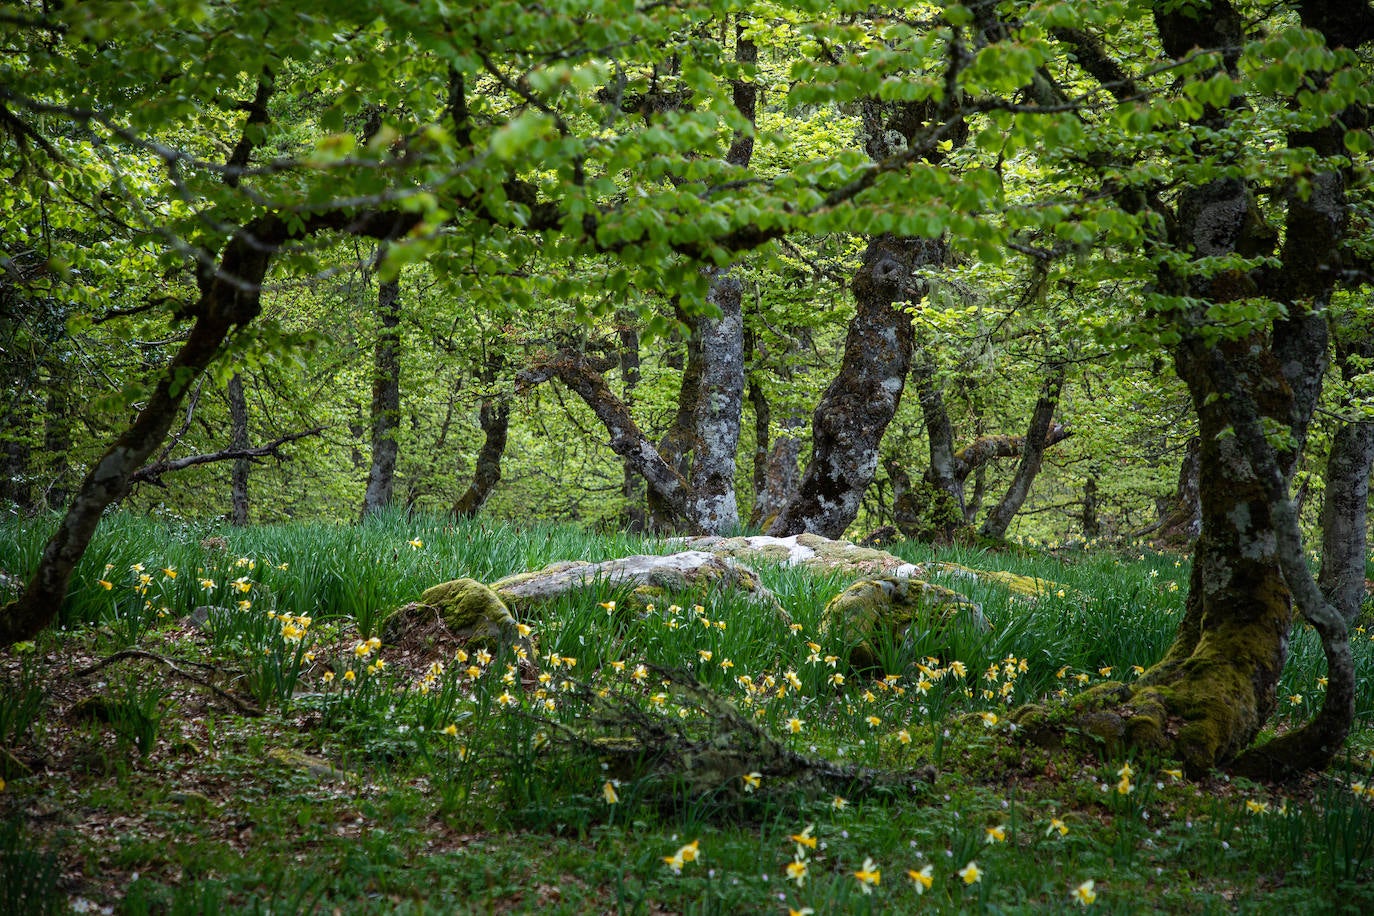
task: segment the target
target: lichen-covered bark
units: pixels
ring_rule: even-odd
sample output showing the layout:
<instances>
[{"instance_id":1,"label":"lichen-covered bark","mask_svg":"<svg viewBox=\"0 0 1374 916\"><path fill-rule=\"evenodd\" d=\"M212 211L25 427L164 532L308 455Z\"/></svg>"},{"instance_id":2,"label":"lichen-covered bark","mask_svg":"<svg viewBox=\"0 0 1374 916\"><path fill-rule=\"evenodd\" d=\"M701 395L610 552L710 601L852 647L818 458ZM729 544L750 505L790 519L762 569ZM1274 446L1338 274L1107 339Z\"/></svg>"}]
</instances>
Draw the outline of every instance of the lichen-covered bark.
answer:
<instances>
[{"instance_id":1,"label":"lichen-covered bark","mask_svg":"<svg viewBox=\"0 0 1374 916\"><path fill-rule=\"evenodd\" d=\"M1160 263L1159 290L1199 303L1228 302L1262 295L1285 303L1286 317L1233 340L1212 341L1205 304L1175 313L1180 340L1173 352L1178 373L1188 387L1199 422L1199 492L1201 523L1184 617L1167 656L1131 686L1105 685L1078 698L1079 725L1111 744L1128 743L1176 755L1194 772L1233 762L1245 773L1276 777L1327 765L1344 741L1353 714L1354 678L1344 620L1322 597L1306 566L1297 514L1287 489L1323 382L1327 347L1326 304L1337 280L1345 219L1344 185L1337 175L1315 176L1311 194L1291 194L1283 234L1270 229L1243 178L1220 177L1183 189L1161 242L1204 268L1181 275ZM1310 724L1258 748L1250 747L1274 708L1276 686L1286 657L1295 595L1303 614L1321 634L1330 679L1321 711ZM1178 60L1199 47L1221 49L1222 66L1234 74L1245 39L1243 17L1228 0L1215 0L1205 7L1158 4L1154 17L1166 54ZM1205 268L1207 258L1274 256L1278 263L1256 271ZM1289 136L1289 146L1331 156L1336 130ZM1198 123L1209 130L1227 131L1232 108L1206 106ZM1288 434L1276 450L1265 436L1269 429ZM1339 36L1327 35L1329 45L1341 44Z\"/></svg>"},{"instance_id":2,"label":"lichen-covered bark","mask_svg":"<svg viewBox=\"0 0 1374 916\"><path fill-rule=\"evenodd\" d=\"M870 241L852 284L858 310L848 329L841 368L821 398L813 416L812 457L795 496L770 527L769 534L783 536L807 532L839 538L857 514L862 496L876 473L880 441L899 404L911 358L913 340L910 314L899 306L924 294L924 286L915 275L918 268L942 264L946 248L941 241L883 236Z\"/></svg>"},{"instance_id":3,"label":"lichen-covered bark","mask_svg":"<svg viewBox=\"0 0 1374 916\"><path fill-rule=\"evenodd\" d=\"M738 528L739 520L734 484L745 379L743 345L742 284L726 271L712 270L708 302L721 311L719 316L703 316L696 329L700 339L698 352L703 356L697 404L692 412L693 434L693 456L689 480L692 506L691 512L700 530L717 533Z\"/></svg>"}]
</instances>

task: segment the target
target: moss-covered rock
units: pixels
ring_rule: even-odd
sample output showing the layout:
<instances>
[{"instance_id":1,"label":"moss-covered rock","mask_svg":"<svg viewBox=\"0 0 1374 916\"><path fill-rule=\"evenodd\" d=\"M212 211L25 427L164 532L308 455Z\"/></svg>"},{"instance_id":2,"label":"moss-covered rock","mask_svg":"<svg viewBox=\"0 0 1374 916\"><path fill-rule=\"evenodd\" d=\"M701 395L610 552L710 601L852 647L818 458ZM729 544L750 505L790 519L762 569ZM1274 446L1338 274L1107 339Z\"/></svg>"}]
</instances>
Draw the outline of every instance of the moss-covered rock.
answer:
<instances>
[{"instance_id":1,"label":"moss-covered rock","mask_svg":"<svg viewBox=\"0 0 1374 916\"><path fill-rule=\"evenodd\" d=\"M873 641L884 632L897 642L908 638L912 626L919 626L927 630L944 627L957 618L964 617L982 629L988 626L979 606L966 597L948 588L908 577L891 576L859 580L831 600L822 613L820 629L823 634L835 633L853 644L849 661L856 668L870 668L879 662Z\"/></svg>"},{"instance_id":2,"label":"moss-covered rock","mask_svg":"<svg viewBox=\"0 0 1374 916\"><path fill-rule=\"evenodd\" d=\"M421 594L418 601L398 609L387 620L383 628L383 640L389 643L398 643L414 630L439 622L454 636L475 644L497 644L514 638L517 621L500 597L491 588L473 579L461 578L431 587Z\"/></svg>"}]
</instances>

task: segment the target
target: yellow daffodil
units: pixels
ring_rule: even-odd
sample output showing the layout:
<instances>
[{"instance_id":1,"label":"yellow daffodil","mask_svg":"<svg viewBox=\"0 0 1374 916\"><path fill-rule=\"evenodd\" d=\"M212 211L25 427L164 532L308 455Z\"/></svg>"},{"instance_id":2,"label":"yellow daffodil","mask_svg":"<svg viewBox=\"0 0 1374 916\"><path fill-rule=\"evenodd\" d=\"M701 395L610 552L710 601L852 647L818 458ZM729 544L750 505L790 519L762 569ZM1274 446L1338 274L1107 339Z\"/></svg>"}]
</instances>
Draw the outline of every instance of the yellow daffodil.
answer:
<instances>
[{"instance_id":1,"label":"yellow daffodil","mask_svg":"<svg viewBox=\"0 0 1374 916\"><path fill-rule=\"evenodd\" d=\"M832 807L836 810L844 810L849 805L846 799L840 796L835 796L832 800Z\"/></svg>"},{"instance_id":2,"label":"yellow daffodil","mask_svg":"<svg viewBox=\"0 0 1374 916\"><path fill-rule=\"evenodd\" d=\"M606 610L608 614L614 612L616 605L616 601L607 601L599 604L599 606Z\"/></svg>"},{"instance_id":3,"label":"yellow daffodil","mask_svg":"<svg viewBox=\"0 0 1374 916\"><path fill-rule=\"evenodd\" d=\"M864 895L871 894L873 888L880 884L881 877L879 868L870 857L866 857L863 867L853 874L859 882Z\"/></svg>"},{"instance_id":4,"label":"yellow daffodil","mask_svg":"<svg viewBox=\"0 0 1374 916\"><path fill-rule=\"evenodd\" d=\"M98 584L106 590L111 590L113 587L113 583L107 580L102 579L98 580Z\"/></svg>"},{"instance_id":5,"label":"yellow daffodil","mask_svg":"<svg viewBox=\"0 0 1374 916\"><path fill-rule=\"evenodd\" d=\"M1270 806L1268 802L1250 799L1246 801L1247 811L1251 814L1261 814L1268 813Z\"/></svg>"},{"instance_id":6,"label":"yellow daffodil","mask_svg":"<svg viewBox=\"0 0 1374 916\"><path fill-rule=\"evenodd\" d=\"M1098 669L1101 676L1105 677L1109 677L1114 669L1110 666L1106 666Z\"/></svg>"},{"instance_id":7,"label":"yellow daffodil","mask_svg":"<svg viewBox=\"0 0 1374 916\"><path fill-rule=\"evenodd\" d=\"M933 884L933 866L928 864L920 870L908 870L907 872L919 896L927 890L931 888Z\"/></svg>"},{"instance_id":8,"label":"yellow daffodil","mask_svg":"<svg viewBox=\"0 0 1374 916\"><path fill-rule=\"evenodd\" d=\"M793 734L797 734L801 732L804 724L803 720L796 717L793 717L788 720L787 725L789 731Z\"/></svg>"},{"instance_id":9,"label":"yellow daffodil","mask_svg":"<svg viewBox=\"0 0 1374 916\"><path fill-rule=\"evenodd\" d=\"M1178 781L1182 779L1184 775L1182 769L1165 769L1161 771L1165 775L1170 776L1174 781Z\"/></svg>"},{"instance_id":10,"label":"yellow daffodil","mask_svg":"<svg viewBox=\"0 0 1374 916\"><path fill-rule=\"evenodd\" d=\"M413 549L419 549L424 546L423 542L419 537L412 539L407 542Z\"/></svg>"},{"instance_id":11,"label":"yellow daffodil","mask_svg":"<svg viewBox=\"0 0 1374 916\"><path fill-rule=\"evenodd\" d=\"M642 682L646 680L648 673L647 668L643 663L636 665L630 677L637 682Z\"/></svg>"},{"instance_id":12,"label":"yellow daffodil","mask_svg":"<svg viewBox=\"0 0 1374 916\"><path fill-rule=\"evenodd\" d=\"M166 567L161 570L165 577L169 579L175 579L177 576L177 571L175 567Z\"/></svg>"},{"instance_id":13,"label":"yellow daffodil","mask_svg":"<svg viewBox=\"0 0 1374 916\"><path fill-rule=\"evenodd\" d=\"M727 670L735 666L732 660L728 658L726 658L719 663L719 667L725 670Z\"/></svg>"},{"instance_id":14,"label":"yellow daffodil","mask_svg":"<svg viewBox=\"0 0 1374 916\"><path fill-rule=\"evenodd\" d=\"M706 649L698 650L699 659L704 662L710 662L713 656L713 651Z\"/></svg>"},{"instance_id":15,"label":"yellow daffodil","mask_svg":"<svg viewBox=\"0 0 1374 916\"><path fill-rule=\"evenodd\" d=\"M1006 838L1005 825L998 825L985 828L985 843L990 844L1005 842Z\"/></svg>"},{"instance_id":16,"label":"yellow daffodil","mask_svg":"<svg viewBox=\"0 0 1374 916\"><path fill-rule=\"evenodd\" d=\"M683 862L688 863L695 861L698 857L699 853L699 840L695 840L690 843L685 845L679 849L677 855L681 858Z\"/></svg>"},{"instance_id":17,"label":"yellow daffodil","mask_svg":"<svg viewBox=\"0 0 1374 916\"><path fill-rule=\"evenodd\" d=\"M869 724L870 728L876 728L881 725L881 718L875 715L868 715L865 721Z\"/></svg>"},{"instance_id":18,"label":"yellow daffodil","mask_svg":"<svg viewBox=\"0 0 1374 916\"><path fill-rule=\"evenodd\" d=\"M808 868L807 864L804 860L798 859L793 861L786 866L786 871L788 880L794 880L799 887L803 887L807 874Z\"/></svg>"},{"instance_id":19,"label":"yellow daffodil","mask_svg":"<svg viewBox=\"0 0 1374 916\"><path fill-rule=\"evenodd\" d=\"M322 679L324 683L329 683L333 681L335 677L334 673L331 671L327 671L322 675Z\"/></svg>"},{"instance_id":20,"label":"yellow daffodil","mask_svg":"<svg viewBox=\"0 0 1374 916\"><path fill-rule=\"evenodd\" d=\"M980 717L984 726L988 728L992 728L998 723L999 719L995 713L989 712L983 712Z\"/></svg>"},{"instance_id":21,"label":"yellow daffodil","mask_svg":"<svg viewBox=\"0 0 1374 916\"><path fill-rule=\"evenodd\" d=\"M347 669L343 677L344 681L351 683L356 680L356 673L351 669Z\"/></svg>"},{"instance_id":22,"label":"yellow daffodil","mask_svg":"<svg viewBox=\"0 0 1374 916\"><path fill-rule=\"evenodd\" d=\"M803 684L795 671L789 669L784 675L785 679L794 690L802 690Z\"/></svg>"},{"instance_id":23,"label":"yellow daffodil","mask_svg":"<svg viewBox=\"0 0 1374 916\"><path fill-rule=\"evenodd\" d=\"M603 784L602 791L603 797L607 805L614 805L618 803L619 799L614 780L608 780Z\"/></svg>"},{"instance_id":24,"label":"yellow daffodil","mask_svg":"<svg viewBox=\"0 0 1374 916\"><path fill-rule=\"evenodd\" d=\"M1073 898L1075 903L1085 907L1094 903L1097 897L1094 887L1094 882L1092 879L1085 881L1076 888L1073 893Z\"/></svg>"},{"instance_id":25,"label":"yellow daffodil","mask_svg":"<svg viewBox=\"0 0 1374 916\"><path fill-rule=\"evenodd\" d=\"M904 728L898 731L896 735L897 740L903 745L907 745L911 743L912 739L910 732Z\"/></svg>"},{"instance_id":26,"label":"yellow daffodil","mask_svg":"<svg viewBox=\"0 0 1374 916\"><path fill-rule=\"evenodd\" d=\"M971 885L981 880L982 871L975 861L970 861L966 866L956 872L966 885Z\"/></svg>"},{"instance_id":27,"label":"yellow daffodil","mask_svg":"<svg viewBox=\"0 0 1374 916\"><path fill-rule=\"evenodd\" d=\"M457 737L458 731L456 724L450 724L443 729L442 733L451 737Z\"/></svg>"},{"instance_id":28,"label":"yellow daffodil","mask_svg":"<svg viewBox=\"0 0 1374 916\"><path fill-rule=\"evenodd\" d=\"M497 702L506 706L515 706L518 702L516 698L507 690L497 697Z\"/></svg>"},{"instance_id":29,"label":"yellow daffodil","mask_svg":"<svg viewBox=\"0 0 1374 916\"><path fill-rule=\"evenodd\" d=\"M523 623L518 623L516 627L518 634L522 637L528 637L532 634L533 630L531 627Z\"/></svg>"},{"instance_id":30,"label":"yellow daffodil","mask_svg":"<svg viewBox=\"0 0 1374 916\"><path fill-rule=\"evenodd\" d=\"M789 835L789 839L798 845L800 855L802 846L813 850L817 848L817 839L812 834L814 823L809 825L799 834L795 834Z\"/></svg>"},{"instance_id":31,"label":"yellow daffodil","mask_svg":"<svg viewBox=\"0 0 1374 916\"><path fill-rule=\"evenodd\" d=\"M1069 828L1065 822L1057 817L1052 817L1049 825L1046 830L1046 835L1051 836L1056 831L1062 836L1067 835Z\"/></svg>"},{"instance_id":32,"label":"yellow daffodil","mask_svg":"<svg viewBox=\"0 0 1374 916\"><path fill-rule=\"evenodd\" d=\"M745 793L751 793L761 785L762 774L757 771L752 771L741 776L744 786Z\"/></svg>"}]
</instances>

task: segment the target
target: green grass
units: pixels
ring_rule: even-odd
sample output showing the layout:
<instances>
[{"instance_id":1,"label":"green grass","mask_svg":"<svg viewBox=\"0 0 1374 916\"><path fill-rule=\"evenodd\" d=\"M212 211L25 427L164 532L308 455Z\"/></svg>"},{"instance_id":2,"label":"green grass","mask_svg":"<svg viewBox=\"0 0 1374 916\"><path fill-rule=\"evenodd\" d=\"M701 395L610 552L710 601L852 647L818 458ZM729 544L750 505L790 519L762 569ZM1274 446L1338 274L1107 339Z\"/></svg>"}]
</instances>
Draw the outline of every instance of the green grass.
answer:
<instances>
[{"instance_id":1,"label":"green grass","mask_svg":"<svg viewBox=\"0 0 1374 916\"><path fill-rule=\"evenodd\" d=\"M63 912L76 900L126 913L323 912L757 913L1062 912L1090 879L1100 912L1364 912L1374 905L1374 819L1370 799L1351 790L1372 757L1371 697L1362 695L1349 754L1332 772L1283 791L1215 776L1196 783L1174 778L1168 760L1106 760L1025 746L1008 730L1004 713L1016 704L1070 695L1108 677L1128 680L1162 654L1179 619L1188 572L1186 559L1159 554L938 551L901 544L902 555L1044 578L1064 587L1030 603L994 583L940 579L981 603L992 630L963 625L877 646L883 671L848 671L843 639L818 635L820 611L852 578L759 564L760 579L782 600L792 623L721 592L666 596L645 612L626 590L597 585L529 611L542 679L522 687L513 651L368 645L386 611L438 582L463 575L487 581L554 561L665 551L663 545L554 527L519 528L392 515L352 527L300 524L240 530L115 515L101 528L60 614L67 627L1 664L0 737L16 763L0 796L0 899L13 912ZM1321 646L1302 628L1295 632L1275 727L1304 720L1320 701ZM180 669L264 706L267 715L247 719L162 663L134 657L78 681L70 671L130 644L170 658ZM41 526L0 530L0 567L13 572L37 556ZM835 766L797 774L769 756L777 747ZM79 699L103 694L108 716L77 724L68 713ZM209 634L177 622L196 606L213 606ZM1369 637L1354 641L1362 678L1373 673ZM860 881L869 859L882 876L876 887ZM805 861L804 883L787 880L792 862ZM930 865L929 890L907 876ZM981 875L969 884L959 874L972 861ZM814 849L791 840L810 826Z\"/></svg>"}]
</instances>

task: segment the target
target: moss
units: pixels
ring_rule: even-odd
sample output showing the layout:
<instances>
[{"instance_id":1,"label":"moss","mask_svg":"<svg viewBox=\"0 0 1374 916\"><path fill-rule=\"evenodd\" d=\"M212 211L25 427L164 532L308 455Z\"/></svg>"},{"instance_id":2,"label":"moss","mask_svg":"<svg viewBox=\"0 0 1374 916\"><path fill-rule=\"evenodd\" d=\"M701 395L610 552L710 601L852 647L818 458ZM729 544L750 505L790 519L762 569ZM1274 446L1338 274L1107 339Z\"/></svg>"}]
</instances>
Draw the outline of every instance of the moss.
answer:
<instances>
[{"instance_id":1,"label":"moss","mask_svg":"<svg viewBox=\"0 0 1374 916\"><path fill-rule=\"evenodd\" d=\"M461 578L431 587L422 593L418 601L400 608L389 616L382 628L384 640L389 643L401 642L405 634L439 620L450 633L475 645L494 644L513 636L517 622L500 597L489 587L473 579Z\"/></svg>"},{"instance_id":2,"label":"moss","mask_svg":"<svg viewBox=\"0 0 1374 916\"><path fill-rule=\"evenodd\" d=\"M1075 591L1055 581L1020 575L1006 571L996 570L978 570L955 563L939 563L935 571L952 576L971 578L977 581L993 582L1003 586L1014 595L1026 598L1037 598L1049 595L1078 595Z\"/></svg>"},{"instance_id":3,"label":"moss","mask_svg":"<svg viewBox=\"0 0 1374 916\"><path fill-rule=\"evenodd\" d=\"M450 629L456 632L471 628L496 627L515 627L516 621L502 600L491 588L473 579L461 578L432 587L421 594L419 603L435 608L439 616Z\"/></svg>"},{"instance_id":4,"label":"moss","mask_svg":"<svg viewBox=\"0 0 1374 916\"><path fill-rule=\"evenodd\" d=\"M950 589L919 580L895 576L856 581L828 603L822 613L819 628L822 635L836 633L854 643L850 653L850 665L859 668L873 667L879 662L872 640L884 631L899 640L905 638L913 624L928 621L932 628L947 625L957 614L968 614L982 627L987 626L979 607L964 596Z\"/></svg>"}]
</instances>

